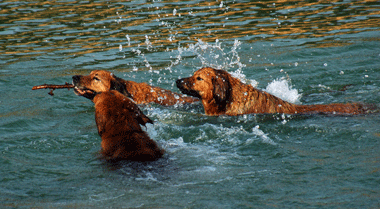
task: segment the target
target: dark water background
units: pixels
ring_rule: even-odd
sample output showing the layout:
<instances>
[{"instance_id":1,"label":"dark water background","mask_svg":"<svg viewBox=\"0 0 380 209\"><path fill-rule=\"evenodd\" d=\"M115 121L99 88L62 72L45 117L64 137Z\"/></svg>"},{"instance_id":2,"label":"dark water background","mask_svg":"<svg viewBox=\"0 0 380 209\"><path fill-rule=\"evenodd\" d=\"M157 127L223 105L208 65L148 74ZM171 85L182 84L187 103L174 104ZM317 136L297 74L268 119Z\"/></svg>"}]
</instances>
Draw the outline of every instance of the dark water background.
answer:
<instances>
[{"instance_id":1,"label":"dark water background","mask_svg":"<svg viewBox=\"0 0 380 209\"><path fill-rule=\"evenodd\" d=\"M0 1L0 208L7 208L209 208L380 208L380 114L353 116L322 116L251 115L235 117L206 117L200 104L169 108L156 105L141 106L142 110L156 123L147 127L147 132L167 150L165 158L153 163L128 163L115 167L98 160L96 155L100 148L100 138L97 134L92 103L68 90L55 90L53 98L47 94L48 90L31 91L32 86L45 83L60 84L70 81L74 74L86 74L96 69L106 69L125 79L148 83L178 92L174 84L179 77L186 77L202 66L210 66L223 69L262 89L275 93L287 100L305 104L347 102L380 103L380 3L375 1L161 1Z\"/></svg>"}]
</instances>

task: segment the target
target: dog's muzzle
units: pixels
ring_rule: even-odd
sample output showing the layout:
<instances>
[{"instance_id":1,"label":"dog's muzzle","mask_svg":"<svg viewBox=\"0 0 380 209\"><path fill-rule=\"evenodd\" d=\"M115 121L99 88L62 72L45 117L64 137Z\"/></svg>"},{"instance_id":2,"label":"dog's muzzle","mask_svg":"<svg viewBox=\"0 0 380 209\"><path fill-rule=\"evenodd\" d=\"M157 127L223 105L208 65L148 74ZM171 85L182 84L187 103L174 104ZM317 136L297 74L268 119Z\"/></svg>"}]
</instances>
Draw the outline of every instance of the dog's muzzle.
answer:
<instances>
[{"instance_id":1,"label":"dog's muzzle","mask_svg":"<svg viewBox=\"0 0 380 209\"><path fill-rule=\"evenodd\" d=\"M93 91L82 86L81 85L81 78L84 76L80 75L76 75L72 77L73 81L74 89L74 93L79 96L82 96L91 100L93 99L96 94L97 93Z\"/></svg>"},{"instance_id":2,"label":"dog's muzzle","mask_svg":"<svg viewBox=\"0 0 380 209\"><path fill-rule=\"evenodd\" d=\"M180 91L184 94L186 94L194 97L201 98L201 97L197 91L193 90L190 88L189 87L189 83L185 80L186 78L182 79L178 79L176 82L176 84Z\"/></svg>"}]
</instances>

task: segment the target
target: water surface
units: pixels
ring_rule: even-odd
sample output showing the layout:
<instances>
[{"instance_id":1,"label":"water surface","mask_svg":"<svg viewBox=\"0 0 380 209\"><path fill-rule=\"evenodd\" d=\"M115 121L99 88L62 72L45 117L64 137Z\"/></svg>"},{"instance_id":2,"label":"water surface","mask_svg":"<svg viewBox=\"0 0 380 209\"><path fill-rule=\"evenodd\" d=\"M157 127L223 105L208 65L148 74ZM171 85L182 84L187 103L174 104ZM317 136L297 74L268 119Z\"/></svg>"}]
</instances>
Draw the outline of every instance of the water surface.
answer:
<instances>
[{"instance_id":1,"label":"water surface","mask_svg":"<svg viewBox=\"0 0 380 209\"><path fill-rule=\"evenodd\" d=\"M91 208L95 207L138 208L378 208L380 196L380 147L379 114L352 116L327 116L251 115L232 117L210 117L205 115L200 104L171 107L152 105L141 106L142 111L156 123L146 128L150 136L168 151L164 158L152 163L137 163L125 162L119 165L109 165L96 158L101 145L94 119L94 108L91 102L66 90L54 90L55 96L48 96L48 90L31 91L32 86L45 83L60 84L71 81L72 75L87 74L96 69L109 70L124 79L147 83L178 92L174 82L179 78L186 77L201 67L208 66L226 70L246 82L294 103L315 104L358 102L379 104L380 98L380 4L376 1L214 1L210 2L196 1L173 2L169 1L37 1L31 2L1 1L0 9L0 206L7 208L54 207Z\"/></svg>"}]
</instances>

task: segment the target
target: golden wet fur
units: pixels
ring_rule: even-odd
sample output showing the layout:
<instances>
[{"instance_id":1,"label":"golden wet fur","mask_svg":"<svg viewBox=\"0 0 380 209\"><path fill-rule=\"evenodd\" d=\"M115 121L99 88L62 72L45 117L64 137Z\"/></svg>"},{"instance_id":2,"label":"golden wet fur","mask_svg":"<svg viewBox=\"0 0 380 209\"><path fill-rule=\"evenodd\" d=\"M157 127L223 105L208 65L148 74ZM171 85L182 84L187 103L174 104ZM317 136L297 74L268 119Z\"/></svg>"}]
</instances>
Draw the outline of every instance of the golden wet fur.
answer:
<instances>
[{"instance_id":1,"label":"golden wet fur","mask_svg":"<svg viewBox=\"0 0 380 209\"><path fill-rule=\"evenodd\" d=\"M98 133L101 137L101 153L106 160L113 161L123 160L142 161L153 161L159 159L164 154L164 150L158 147L155 141L151 139L145 131L143 131L140 125L144 125L147 123L153 123L153 121L143 114L136 104L124 95L115 90L99 92L94 96L93 101L95 105L95 116Z\"/></svg>"},{"instance_id":2,"label":"golden wet fur","mask_svg":"<svg viewBox=\"0 0 380 209\"><path fill-rule=\"evenodd\" d=\"M254 113L281 113L290 114L317 113L340 114L362 114L366 112L365 107L361 104L354 103L342 104L329 104L307 105L299 105L290 103L268 93L255 88L253 86L242 83L239 79L232 77L227 71L219 70L207 67L206 68L202 68L195 72L193 76L177 80L177 86L181 91L181 92L201 99L206 115L238 115Z\"/></svg>"}]
</instances>

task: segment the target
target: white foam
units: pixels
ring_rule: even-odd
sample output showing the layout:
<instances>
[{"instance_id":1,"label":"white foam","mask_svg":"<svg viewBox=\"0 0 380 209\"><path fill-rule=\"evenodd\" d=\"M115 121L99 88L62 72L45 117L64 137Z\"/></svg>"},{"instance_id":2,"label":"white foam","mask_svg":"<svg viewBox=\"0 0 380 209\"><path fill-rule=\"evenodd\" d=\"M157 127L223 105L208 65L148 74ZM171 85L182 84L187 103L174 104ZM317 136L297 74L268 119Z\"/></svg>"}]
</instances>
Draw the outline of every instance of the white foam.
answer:
<instances>
[{"instance_id":1,"label":"white foam","mask_svg":"<svg viewBox=\"0 0 380 209\"><path fill-rule=\"evenodd\" d=\"M298 93L298 90L293 88L292 87L289 83L289 81L283 77L284 78L277 79L268 84L265 90L267 92L284 100L293 103L300 103L300 99L302 95L303 94Z\"/></svg>"},{"instance_id":2,"label":"white foam","mask_svg":"<svg viewBox=\"0 0 380 209\"><path fill-rule=\"evenodd\" d=\"M169 140L168 139L167 145L168 143L168 146L185 147L186 145L182 137L178 137L180 138L173 138Z\"/></svg>"},{"instance_id":3,"label":"white foam","mask_svg":"<svg viewBox=\"0 0 380 209\"><path fill-rule=\"evenodd\" d=\"M261 130L259 129L259 125L258 125L253 128L252 129L252 133L260 137L261 138L263 143L271 144L272 145L276 145L276 144L272 139L268 137L268 135ZM248 139L246 143L250 143L248 141Z\"/></svg>"}]
</instances>

